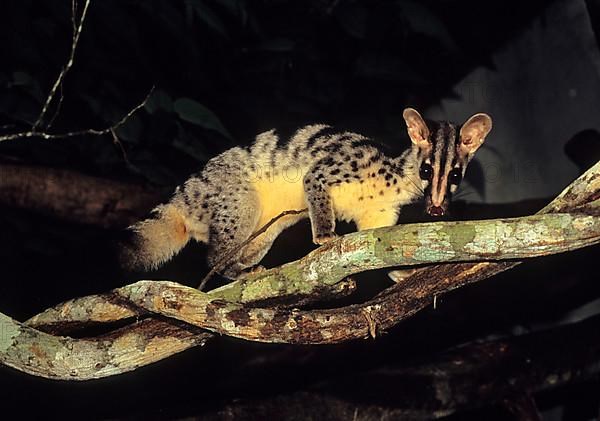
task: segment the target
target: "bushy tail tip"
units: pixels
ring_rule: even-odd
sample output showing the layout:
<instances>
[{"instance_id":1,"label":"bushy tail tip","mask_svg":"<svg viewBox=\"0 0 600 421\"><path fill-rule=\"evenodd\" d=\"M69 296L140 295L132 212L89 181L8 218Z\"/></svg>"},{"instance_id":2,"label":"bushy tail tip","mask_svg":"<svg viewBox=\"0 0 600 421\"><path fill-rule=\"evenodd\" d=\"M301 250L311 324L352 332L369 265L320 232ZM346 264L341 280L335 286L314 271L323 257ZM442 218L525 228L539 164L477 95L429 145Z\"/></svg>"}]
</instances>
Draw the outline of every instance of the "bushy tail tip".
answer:
<instances>
[{"instance_id":1,"label":"bushy tail tip","mask_svg":"<svg viewBox=\"0 0 600 421\"><path fill-rule=\"evenodd\" d=\"M119 244L119 259L122 267L128 270L146 270L155 269L169 260L175 255L186 245L190 238L189 232L184 217L172 203L155 207L153 217L139 222L128 228L129 238Z\"/></svg>"}]
</instances>

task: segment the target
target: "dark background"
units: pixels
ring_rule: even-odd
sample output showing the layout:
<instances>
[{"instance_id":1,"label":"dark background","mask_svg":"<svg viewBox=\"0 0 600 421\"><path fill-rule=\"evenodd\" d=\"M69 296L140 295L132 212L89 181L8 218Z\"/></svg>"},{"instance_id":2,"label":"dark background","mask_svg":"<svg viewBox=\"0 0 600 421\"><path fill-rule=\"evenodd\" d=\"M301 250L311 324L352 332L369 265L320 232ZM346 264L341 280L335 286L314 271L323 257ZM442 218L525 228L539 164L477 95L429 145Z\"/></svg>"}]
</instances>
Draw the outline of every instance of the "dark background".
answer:
<instances>
[{"instance_id":1,"label":"dark background","mask_svg":"<svg viewBox=\"0 0 600 421\"><path fill-rule=\"evenodd\" d=\"M369 135L399 150L408 145L401 113L406 105L437 114L444 100L461 101L461 118L487 109L473 109L456 87L477 69L506 76L495 60L499 51L507 51L538 24L547 32L581 24L567 15L557 22L546 19L550 7L559 16L562 4L580 4L591 29L589 44L578 46L597 59L600 4L596 1L419 1L265 1L188 1L96 0L90 6L73 65L63 84L61 108L53 104L48 116L57 115L48 133L110 127L156 87L146 106L117 131L120 147L108 136L80 136L59 140L23 139L0 143L0 163L68 170L103 178L148 186L166 194L211 157L232 146L249 143L257 133L275 127L287 130L314 122L326 122ZM224 338L127 375L79 384L45 381L0 367L0 390L4 411L25 405L34 414L54 415L64 410L74 417L86 410L90 418L179 418L219 413L225 405L270 398L329 384L325 392L335 395L369 370L398 367L432 357L445 349L478 339L523 333L598 313L600 290L594 264L599 252L597 247L527 263L509 273L443 296L436 309L426 309L377 340L336 346L292 347L255 344ZM103 228L4 203L0 204L0 311L20 321L67 298L105 291L140 278L172 279L194 286L207 270L202 245L192 245L164 268L152 274L123 274L112 258L111 245L124 226ZM0 5L0 135L28 130L35 121L49 91L68 56L71 44L71 1L8 1ZM542 172L527 195L491 197L485 162L475 162L469 170L467 192L454 208L454 218L525 215L536 211L567 184ZM559 140L558 172L571 175L598 160L598 120L586 124L565 118L558 102L554 112L531 124L526 150L533 156L549 150L536 125L556 124L571 134ZM598 415L598 378L540 395L537 403L550 419L588 420ZM268 266L298 257L310 249L308 224L302 224L281 236L267 260ZM367 298L389 283L382 277L361 280L356 300ZM471 419L511 419L504 409L492 405L468 415ZM540 76L561 59L559 51L538 66ZM383 393L351 398L362 403L378 404ZM417 206L407 211L404 221L423 219ZM549 80L536 89L550 91L566 81ZM594 80L576 79L581 86L598 86L599 66ZM591 110L577 101L568 107L582 115ZM373 388L393 395L393 384L372 384ZM514 58L512 73L533 64ZM560 64L571 69L589 65L583 61ZM491 134L497 145L511 138ZM496 118L497 127L510 125Z\"/></svg>"}]
</instances>

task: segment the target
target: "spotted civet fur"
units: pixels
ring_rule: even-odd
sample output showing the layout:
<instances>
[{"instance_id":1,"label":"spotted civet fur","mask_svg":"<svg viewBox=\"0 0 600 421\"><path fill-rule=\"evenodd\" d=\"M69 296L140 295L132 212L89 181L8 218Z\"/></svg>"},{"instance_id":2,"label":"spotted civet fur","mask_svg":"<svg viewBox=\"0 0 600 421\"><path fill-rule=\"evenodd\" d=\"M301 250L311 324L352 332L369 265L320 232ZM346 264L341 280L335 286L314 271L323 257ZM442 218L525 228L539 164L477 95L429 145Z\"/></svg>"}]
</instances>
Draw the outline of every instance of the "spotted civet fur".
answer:
<instances>
[{"instance_id":1,"label":"spotted civet fur","mask_svg":"<svg viewBox=\"0 0 600 421\"><path fill-rule=\"evenodd\" d=\"M209 263L213 264L227 251L246 240L256 231L284 211L308 208L314 243L321 244L333 239L336 219L355 222L359 230L395 225L401 207L425 195L426 211L431 215L440 216L447 212L448 203L464 174L467 164L491 128L491 118L484 114L476 114L460 128L448 122L425 122L416 110L408 108L403 113L413 146L396 158L385 156L378 144L360 134L337 131L327 125L312 125L301 128L289 139L281 139L275 129L261 134L249 148L235 147L210 160L199 174L191 176L182 186L177 188L171 200L155 209L155 216L131 226L135 241L122 249L124 261L129 268L154 268L168 260L183 248L190 238L210 244ZM260 261L283 230L299 221L304 215L288 215L280 219L265 232L246 245L223 273L233 278Z\"/></svg>"}]
</instances>

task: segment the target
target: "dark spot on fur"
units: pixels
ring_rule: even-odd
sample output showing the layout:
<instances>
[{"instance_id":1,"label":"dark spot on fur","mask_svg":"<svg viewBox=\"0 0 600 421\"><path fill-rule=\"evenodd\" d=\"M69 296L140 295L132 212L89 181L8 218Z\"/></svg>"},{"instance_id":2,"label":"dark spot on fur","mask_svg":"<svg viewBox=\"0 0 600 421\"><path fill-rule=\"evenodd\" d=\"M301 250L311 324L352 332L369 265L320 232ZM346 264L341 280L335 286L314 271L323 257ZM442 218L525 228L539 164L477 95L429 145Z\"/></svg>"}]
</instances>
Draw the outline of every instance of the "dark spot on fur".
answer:
<instances>
[{"instance_id":1,"label":"dark spot on fur","mask_svg":"<svg viewBox=\"0 0 600 421\"><path fill-rule=\"evenodd\" d=\"M323 164L327 166L331 166L334 165L334 159L332 157L328 157L323 160Z\"/></svg>"},{"instance_id":2,"label":"dark spot on fur","mask_svg":"<svg viewBox=\"0 0 600 421\"><path fill-rule=\"evenodd\" d=\"M380 190L379 193L380 196L383 196L384 195L384 191L382 190Z\"/></svg>"},{"instance_id":3,"label":"dark spot on fur","mask_svg":"<svg viewBox=\"0 0 600 421\"><path fill-rule=\"evenodd\" d=\"M335 169L331 171L330 170L330 175L336 175L340 173L340 169L338 168Z\"/></svg>"}]
</instances>

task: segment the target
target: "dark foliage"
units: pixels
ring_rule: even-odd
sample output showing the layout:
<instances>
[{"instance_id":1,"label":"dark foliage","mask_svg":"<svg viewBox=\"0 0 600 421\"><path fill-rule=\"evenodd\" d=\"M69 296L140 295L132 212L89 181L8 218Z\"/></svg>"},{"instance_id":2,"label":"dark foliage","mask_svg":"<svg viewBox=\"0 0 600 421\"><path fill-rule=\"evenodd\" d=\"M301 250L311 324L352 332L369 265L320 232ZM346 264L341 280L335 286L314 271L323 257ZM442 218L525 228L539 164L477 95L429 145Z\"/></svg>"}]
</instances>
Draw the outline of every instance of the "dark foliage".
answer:
<instances>
[{"instance_id":1,"label":"dark foliage","mask_svg":"<svg viewBox=\"0 0 600 421\"><path fill-rule=\"evenodd\" d=\"M520 4L517 14L503 4L490 4L484 14L475 1L333 1L315 0L308 2L227 0L221 1L136 1L106 0L92 3L76 55L75 64L64 83L61 110L55 102L48 116L58 114L51 132L109 127L143 99L152 86L157 87L144 112L134 116L118 133L132 166L127 166L118 148L107 138L72 139L50 143L39 140L0 146L0 152L16 155L31 162L79 168L89 172L112 176L136 175L157 184L174 185L214 154L233 145L248 143L256 133L275 127L283 128L323 121L365 132L393 145L406 141L400 111L407 105L424 106L451 92L450 86L474 66L487 63L488 55L521 27L544 2L539 0ZM25 0L5 2L0 19L3 65L0 71L0 124L7 133L26 128L35 121L52 84L68 56L72 33L70 1L48 2ZM507 28L502 16L511 19Z\"/></svg>"},{"instance_id":2,"label":"dark foliage","mask_svg":"<svg viewBox=\"0 0 600 421\"><path fill-rule=\"evenodd\" d=\"M523 1L427 0L306 0L93 0L72 66L61 91L63 100L54 102L46 120L52 133L111 126L156 88L148 103L117 132L128 160L110 136L88 136L50 141L35 138L0 143L0 160L78 170L87 174L172 188L216 153L238 144L248 144L256 133L275 127L287 130L312 122L326 122L366 133L394 147L403 147L407 139L400 111L406 106L424 107L455 95L451 86L477 66L491 66L490 55L516 35L551 2L540 0ZM72 417L85 410L91 418L184 417L217 410L241 397L251 400L269 398L337 380L358 381L361 371L395 367L492 333L502 335L527 331L530 324L559 320L565 313L599 295L598 284L588 270L598 248L540 260L489 282L448 295L439 310L426 310L377 341L322 348L272 347L224 339L130 375L84 384L60 384L40 381L5 369L0 370L0 387L9 391L2 397L8 407L30 405L32 395L53 415L68 408ZM21 320L61 300L122 285L124 278L109 262L105 244L114 233L11 209L0 209L0 257L3 279L0 285L0 311ZM47 95L70 52L72 29L70 1L5 0L0 7L0 135L29 129L38 116ZM541 397L543 409L565 404L573 419L588 419L597 407L597 380L588 384ZM187 248L176 265L164 270L172 278L195 284L202 278L201 247ZM521 207L471 209L467 217L523 214L536 211L540 201ZM274 248L293 249L296 258L305 251L294 236L305 238L309 227L301 225L277 242ZM470 419L491 419L494 408L470 414ZM590 11L598 15L598 1L590 0ZM372 285L364 284L362 293L373 295ZM502 412L493 419L510 419ZM546 288L548 278L558 281ZM479 174L473 165L471 176Z\"/></svg>"}]
</instances>

